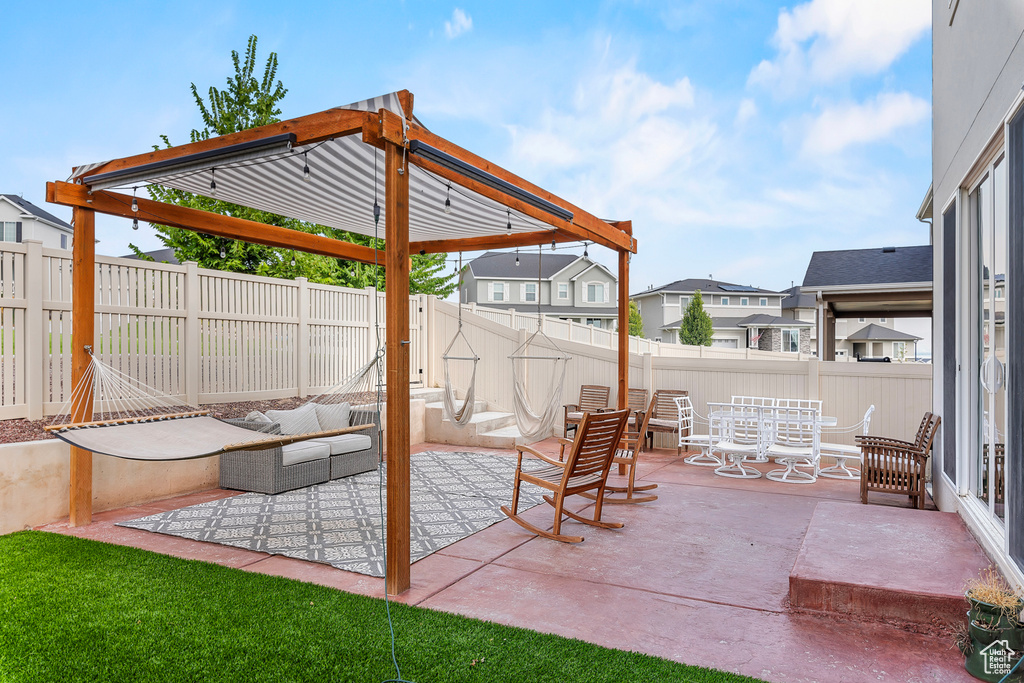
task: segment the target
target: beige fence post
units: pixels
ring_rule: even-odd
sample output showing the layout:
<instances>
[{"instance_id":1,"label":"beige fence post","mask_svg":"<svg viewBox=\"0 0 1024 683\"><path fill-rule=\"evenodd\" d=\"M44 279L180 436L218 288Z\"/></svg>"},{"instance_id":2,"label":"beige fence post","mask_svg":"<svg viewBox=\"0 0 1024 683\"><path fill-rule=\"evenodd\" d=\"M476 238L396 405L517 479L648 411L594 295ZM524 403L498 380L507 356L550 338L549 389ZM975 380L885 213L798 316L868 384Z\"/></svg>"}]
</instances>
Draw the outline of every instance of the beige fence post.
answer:
<instances>
[{"instance_id":1,"label":"beige fence post","mask_svg":"<svg viewBox=\"0 0 1024 683\"><path fill-rule=\"evenodd\" d=\"M25 351L25 396L28 420L41 420L43 416L45 361L47 354L43 353L44 348L49 349L51 344L47 329L43 328L43 274L42 241L25 240L26 251L24 276L25 288L24 296L26 305L25 319L26 339L17 342Z\"/></svg>"},{"instance_id":2,"label":"beige fence post","mask_svg":"<svg viewBox=\"0 0 1024 683\"><path fill-rule=\"evenodd\" d=\"M298 397L306 397L309 393L309 360L311 352L310 345L310 295L308 279L304 277L299 277L294 279L298 286L297 295L297 308L298 318L297 341L295 350L296 356L296 375L298 387Z\"/></svg>"},{"instance_id":3,"label":"beige fence post","mask_svg":"<svg viewBox=\"0 0 1024 683\"><path fill-rule=\"evenodd\" d=\"M201 305L200 280L197 261L186 261L185 265L185 337L184 352L179 356L184 362L184 386L187 405L198 407L198 396L200 392L200 367L202 362L203 352L200 342L200 319Z\"/></svg>"}]
</instances>

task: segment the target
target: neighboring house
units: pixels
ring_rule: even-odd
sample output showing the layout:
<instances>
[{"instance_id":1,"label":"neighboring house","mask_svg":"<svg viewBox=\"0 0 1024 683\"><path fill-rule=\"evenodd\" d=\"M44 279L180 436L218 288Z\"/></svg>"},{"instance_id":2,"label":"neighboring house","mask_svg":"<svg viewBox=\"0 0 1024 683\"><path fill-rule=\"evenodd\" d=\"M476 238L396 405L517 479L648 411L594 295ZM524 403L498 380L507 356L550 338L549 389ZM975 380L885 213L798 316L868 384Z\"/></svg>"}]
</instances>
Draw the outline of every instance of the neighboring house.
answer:
<instances>
[{"instance_id":1,"label":"neighboring house","mask_svg":"<svg viewBox=\"0 0 1024 683\"><path fill-rule=\"evenodd\" d=\"M44 247L66 249L71 249L73 230L72 226L17 195L11 194L0 194L0 241L21 243L27 240L41 241Z\"/></svg>"},{"instance_id":2,"label":"neighboring house","mask_svg":"<svg viewBox=\"0 0 1024 683\"><path fill-rule=\"evenodd\" d=\"M933 408L943 418L932 466L932 495L941 511L957 511L988 554L1015 583L1024 584L1024 228L1024 41L1024 5L1016 0L992 0L980 3L933 0L932 185L918 214L923 221L932 218L935 314L934 319Z\"/></svg>"},{"instance_id":3,"label":"neighboring house","mask_svg":"<svg viewBox=\"0 0 1024 683\"><path fill-rule=\"evenodd\" d=\"M859 358L889 358L894 361L912 361L916 359L917 342L922 338L895 329L895 318L885 316L876 318L840 318L835 320L835 360L855 360ZM817 300L814 294L805 292L798 286L783 291L788 295L782 302L782 316L815 325L810 331L810 347L817 350Z\"/></svg>"},{"instance_id":4,"label":"neighboring house","mask_svg":"<svg viewBox=\"0 0 1024 683\"><path fill-rule=\"evenodd\" d=\"M462 301L489 307L527 312L537 312L539 303L541 314L610 330L617 328L617 277L604 266L585 257L570 254L544 253L487 252L468 263L463 280Z\"/></svg>"},{"instance_id":5,"label":"neighboring house","mask_svg":"<svg viewBox=\"0 0 1024 683\"><path fill-rule=\"evenodd\" d=\"M762 350L810 353L810 330L814 323L782 317L782 300L786 294L770 290L706 279L686 279L631 295L631 299L637 302L644 325L644 334L648 338L667 343L679 343L679 331L685 311L696 290L701 292L704 309L713 319L713 346L728 348L754 348Z\"/></svg>"},{"instance_id":6,"label":"neighboring house","mask_svg":"<svg viewBox=\"0 0 1024 683\"><path fill-rule=\"evenodd\" d=\"M929 317L932 313L932 247L918 246L826 251L813 252L801 287L799 302L790 304L789 313L803 320L810 320L808 306L814 304L816 354L823 360L834 360L859 354L863 357L893 357L898 355L899 343L907 344L921 339L913 335L879 330L882 326L893 330L895 317ZM870 329L865 329L865 325L875 325Z\"/></svg>"},{"instance_id":7,"label":"neighboring house","mask_svg":"<svg viewBox=\"0 0 1024 683\"><path fill-rule=\"evenodd\" d=\"M173 248L163 248L143 253L144 255L150 257L157 263L165 263L173 265L181 265L177 259ZM120 257L128 259L140 259L133 253Z\"/></svg>"}]
</instances>

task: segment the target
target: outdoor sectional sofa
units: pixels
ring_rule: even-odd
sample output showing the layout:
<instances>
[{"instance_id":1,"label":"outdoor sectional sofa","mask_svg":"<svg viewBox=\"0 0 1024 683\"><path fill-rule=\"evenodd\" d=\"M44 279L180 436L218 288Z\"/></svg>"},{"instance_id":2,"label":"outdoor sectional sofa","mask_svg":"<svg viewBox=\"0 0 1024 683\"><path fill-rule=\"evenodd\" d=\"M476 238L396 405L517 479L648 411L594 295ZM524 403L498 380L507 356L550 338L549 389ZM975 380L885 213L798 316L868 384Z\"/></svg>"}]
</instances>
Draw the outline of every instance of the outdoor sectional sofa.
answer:
<instances>
[{"instance_id":1,"label":"outdoor sectional sofa","mask_svg":"<svg viewBox=\"0 0 1024 683\"><path fill-rule=\"evenodd\" d=\"M343 403L344 410L340 413L337 406L322 406L307 404L291 411L267 411L266 415L250 413L246 418L225 420L232 424L263 433L274 434L292 434L331 429L360 424L370 424L374 426L348 434L299 442L265 450L228 452L220 456L219 487L268 494L275 494L377 469L379 462L379 432L375 412L358 408L350 409Z\"/></svg>"}]
</instances>

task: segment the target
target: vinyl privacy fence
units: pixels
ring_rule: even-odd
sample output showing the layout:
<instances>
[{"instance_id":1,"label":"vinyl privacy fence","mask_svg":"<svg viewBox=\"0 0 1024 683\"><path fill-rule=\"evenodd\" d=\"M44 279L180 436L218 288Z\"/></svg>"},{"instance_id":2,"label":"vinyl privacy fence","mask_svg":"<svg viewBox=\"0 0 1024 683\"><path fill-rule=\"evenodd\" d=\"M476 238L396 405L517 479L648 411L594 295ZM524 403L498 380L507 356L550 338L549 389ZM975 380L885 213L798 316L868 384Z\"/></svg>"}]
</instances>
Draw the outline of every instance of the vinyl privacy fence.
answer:
<instances>
[{"instance_id":1,"label":"vinyl privacy fence","mask_svg":"<svg viewBox=\"0 0 1024 683\"><path fill-rule=\"evenodd\" d=\"M93 352L101 361L162 392L194 405L222 402L315 395L342 382L369 360L377 347L378 323L383 344L385 293L308 283L303 277L292 281L200 269L194 263L171 265L97 255ZM71 260L69 251L43 248L37 241L20 244L2 244L0 259L0 419L26 417L34 420L57 412L71 394ZM426 296L410 296L411 382L422 382L426 358L422 323Z\"/></svg>"}]
</instances>

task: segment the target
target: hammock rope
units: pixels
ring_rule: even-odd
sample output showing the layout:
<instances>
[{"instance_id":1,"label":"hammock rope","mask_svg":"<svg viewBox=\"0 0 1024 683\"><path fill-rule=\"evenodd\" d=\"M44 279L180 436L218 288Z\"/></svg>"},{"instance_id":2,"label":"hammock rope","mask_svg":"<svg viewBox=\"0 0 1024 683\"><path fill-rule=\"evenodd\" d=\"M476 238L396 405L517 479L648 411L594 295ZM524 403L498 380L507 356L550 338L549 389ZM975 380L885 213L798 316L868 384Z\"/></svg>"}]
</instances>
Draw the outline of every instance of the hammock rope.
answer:
<instances>
[{"instance_id":1,"label":"hammock rope","mask_svg":"<svg viewBox=\"0 0 1024 683\"><path fill-rule=\"evenodd\" d=\"M475 399L475 385L477 366L480 359L473 348L463 331L462 308L462 252L459 256L459 275L458 288L459 292L458 309L458 326L457 331L442 355L442 362L444 370L444 391L442 401L444 414L457 428L461 428L468 424L474 413ZM473 361L469 383L462 406L458 407L458 399L452 382L450 361L463 362ZM470 354L466 356L453 354L452 349L461 337Z\"/></svg>"}]
</instances>

